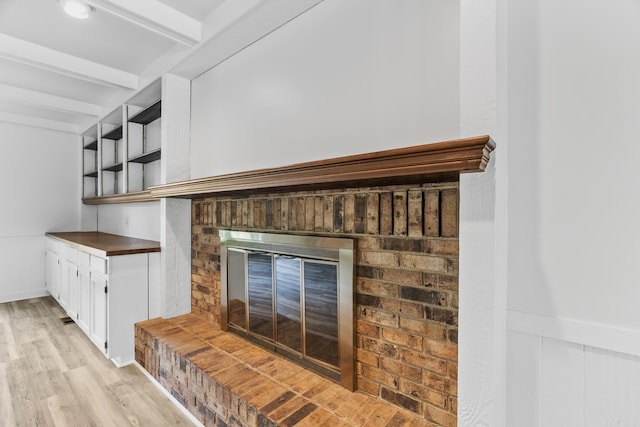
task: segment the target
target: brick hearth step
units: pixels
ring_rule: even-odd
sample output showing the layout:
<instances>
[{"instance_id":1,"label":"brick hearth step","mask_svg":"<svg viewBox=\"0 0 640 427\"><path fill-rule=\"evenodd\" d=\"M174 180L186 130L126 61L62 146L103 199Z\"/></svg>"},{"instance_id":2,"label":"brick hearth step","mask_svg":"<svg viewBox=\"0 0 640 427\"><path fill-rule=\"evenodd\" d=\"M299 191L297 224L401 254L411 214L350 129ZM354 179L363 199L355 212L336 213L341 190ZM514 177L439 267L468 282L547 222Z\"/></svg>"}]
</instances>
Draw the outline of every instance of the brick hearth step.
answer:
<instances>
[{"instance_id":1,"label":"brick hearth step","mask_svg":"<svg viewBox=\"0 0 640 427\"><path fill-rule=\"evenodd\" d=\"M192 314L167 319L153 319L136 324L136 361L145 369L187 409L206 426L365 426L369 427L394 426L432 426L429 422L373 396L358 392L351 392L320 376L231 334L221 331L217 325L204 320Z\"/></svg>"}]
</instances>

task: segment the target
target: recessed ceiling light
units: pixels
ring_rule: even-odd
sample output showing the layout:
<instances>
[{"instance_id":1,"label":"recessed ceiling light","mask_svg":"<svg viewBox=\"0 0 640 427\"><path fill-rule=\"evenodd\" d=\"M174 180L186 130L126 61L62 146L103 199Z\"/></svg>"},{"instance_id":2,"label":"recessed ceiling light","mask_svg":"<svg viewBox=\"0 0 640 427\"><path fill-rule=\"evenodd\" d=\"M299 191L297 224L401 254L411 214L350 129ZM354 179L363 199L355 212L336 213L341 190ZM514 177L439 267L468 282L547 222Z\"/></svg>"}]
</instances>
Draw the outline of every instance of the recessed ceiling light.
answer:
<instances>
[{"instance_id":1,"label":"recessed ceiling light","mask_svg":"<svg viewBox=\"0 0 640 427\"><path fill-rule=\"evenodd\" d=\"M71 16L78 19L86 19L96 10L91 6L83 1L75 0L59 0L60 4L66 13Z\"/></svg>"}]
</instances>

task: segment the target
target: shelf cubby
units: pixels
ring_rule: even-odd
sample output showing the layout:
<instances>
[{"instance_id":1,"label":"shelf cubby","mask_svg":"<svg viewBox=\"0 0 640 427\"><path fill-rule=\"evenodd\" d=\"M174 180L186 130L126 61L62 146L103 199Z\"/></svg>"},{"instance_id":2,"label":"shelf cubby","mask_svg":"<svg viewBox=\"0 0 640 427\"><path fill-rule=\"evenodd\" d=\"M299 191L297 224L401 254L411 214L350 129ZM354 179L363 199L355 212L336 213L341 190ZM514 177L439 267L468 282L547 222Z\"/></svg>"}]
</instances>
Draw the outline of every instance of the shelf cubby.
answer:
<instances>
[{"instance_id":1,"label":"shelf cubby","mask_svg":"<svg viewBox=\"0 0 640 427\"><path fill-rule=\"evenodd\" d=\"M83 186L82 191L83 197L94 197L99 194L98 183L99 168L98 161L98 126L95 125L82 134L81 142L82 140L82 160Z\"/></svg>"},{"instance_id":2,"label":"shelf cubby","mask_svg":"<svg viewBox=\"0 0 640 427\"><path fill-rule=\"evenodd\" d=\"M134 163L146 164L161 159L161 150L160 148L135 156L129 159L129 162Z\"/></svg>"},{"instance_id":3,"label":"shelf cubby","mask_svg":"<svg viewBox=\"0 0 640 427\"><path fill-rule=\"evenodd\" d=\"M102 139L118 140L122 139L123 133L122 126L119 126L114 129L108 132L102 136Z\"/></svg>"},{"instance_id":4,"label":"shelf cubby","mask_svg":"<svg viewBox=\"0 0 640 427\"><path fill-rule=\"evenodd\" d=\"M137 113L129 119L129 122L144 125L146 125L160 118L161 116L161 101L159 100L148 107Z\"/></svg>"},{"instance_id":5,"label":"shelf cubby","mask_svg":"<svg viewBox=\"0 0 640 427\"><path fill-rule=\"evenodd\" d=\"M102 168L103 171L115 172L119 172L123 170L123 163L118 163L105 167Z\"/></svg>"}]
</instances>

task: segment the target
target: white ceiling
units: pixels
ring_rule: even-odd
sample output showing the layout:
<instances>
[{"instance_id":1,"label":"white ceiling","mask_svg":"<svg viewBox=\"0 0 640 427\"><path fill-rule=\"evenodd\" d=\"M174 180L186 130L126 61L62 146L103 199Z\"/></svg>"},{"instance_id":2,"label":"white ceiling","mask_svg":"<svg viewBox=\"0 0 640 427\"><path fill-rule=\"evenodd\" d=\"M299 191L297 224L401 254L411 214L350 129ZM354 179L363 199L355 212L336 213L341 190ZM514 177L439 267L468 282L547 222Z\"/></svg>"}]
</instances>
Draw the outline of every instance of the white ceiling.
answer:
<instances>
[{"instance_id":1,"label":"white ceiling","mask_svg":"<svg viewBox=\"0 0 640 427\"><path fill-rule=\"evenodd\" d=\"M96 11L88 20L77 20L64 13L57 0L0 0L0 120L37 126L69 132L80 133L145 86L168 71L191 79L323 0L90 0Z\"/></svg>"}]
</instances>

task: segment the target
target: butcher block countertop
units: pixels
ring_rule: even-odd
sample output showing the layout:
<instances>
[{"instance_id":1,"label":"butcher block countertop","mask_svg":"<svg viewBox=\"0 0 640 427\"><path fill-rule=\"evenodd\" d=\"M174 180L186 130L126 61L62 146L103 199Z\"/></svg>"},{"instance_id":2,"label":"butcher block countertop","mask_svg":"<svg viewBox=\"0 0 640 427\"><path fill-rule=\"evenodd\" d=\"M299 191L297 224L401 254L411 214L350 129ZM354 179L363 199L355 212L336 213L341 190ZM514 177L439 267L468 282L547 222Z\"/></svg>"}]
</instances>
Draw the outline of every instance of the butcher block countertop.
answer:
<instances>
[{"instance_id":1,"label":"butcher block countertop","mask_svg":"<svg viewBox=\"0 0 640 427\"><path fill-rule=\"evenodd\" d=\"M77 248L94 254L100 256L110 256L125 255L154 252L160 252L160 242L134 238L106 233L98 232L48 232L46 236L61 241Z\"/></svg>"}]
</instances>

